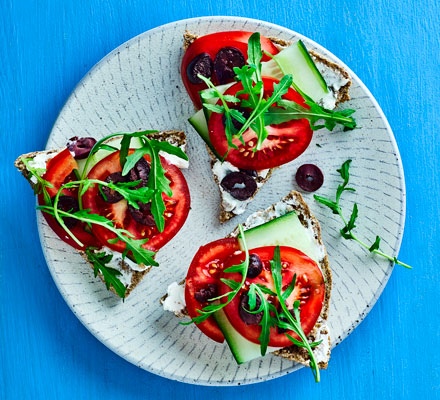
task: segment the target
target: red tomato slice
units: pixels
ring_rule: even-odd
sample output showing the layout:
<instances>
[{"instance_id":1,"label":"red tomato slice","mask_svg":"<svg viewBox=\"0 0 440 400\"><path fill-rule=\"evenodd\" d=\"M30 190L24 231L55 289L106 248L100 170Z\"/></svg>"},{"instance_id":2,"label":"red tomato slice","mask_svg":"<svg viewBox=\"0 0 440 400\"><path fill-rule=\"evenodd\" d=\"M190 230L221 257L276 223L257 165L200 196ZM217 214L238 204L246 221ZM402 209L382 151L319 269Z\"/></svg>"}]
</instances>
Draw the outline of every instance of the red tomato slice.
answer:
<instances>
[{"instance_id":1,"label":"red tomato slice","mask_svg":"<svg viewBox=\"0 0 440 400\"><path fill-rule=\"evenodd\" d=\"M55 196L62 184L76 179L73 170L78 168L78 164L67 148L48 161L46 172L42 178L51 183L55 187L46 189L51 197ZM77 223L70 231L82 242L84 246L79 246L66 232L51 215L43 212L44 217L52 229L64 242L77 249L83 250L89 246L98 247L102 246L93 234L86 230L88 226L82 223ZM77 198L77 190L63 189L63 194ZM38 195L38 204L45 205L43 193Z\"/></svg>"},{"instance_id":2,"label":"red tomato slice","mask_svg":"<svg viewBox=\"0 0 440 400\"><path fill-rule=\"evenodd\" d=\"M185 300L188 312L191 318L201 315L196 311L205 307L208 303L202 303L196 300L195 293L201 289L206 288L208 284L215 284L219 286L219 278L223 269L223 263L225 259L239 249L239 246L236 238L228 238L215 241L201 247L195 255L191 264L186 278L185 289ZM196 326L209 337L217 342L224 342L224 337L213 317L211 317Z\"/></svg>"},{"instance_id":3,"label":"red tomato slice","mask_svg":"<svg viewBox=\"0 0 440 400\"><path fill-rule=\"evenodd\" d=\"M176 235L186 220L190 207L190 193L185 178L179 169L161 157L161 163L166 172L166 177L171 181L170 186L174 196L170 197L163 194L166 209L164 213L165 221L165 227L163 232L159 232L156 226L145 226L135 221L129 213L126 200L122 200L113 204L105 202L99 194L99 189L96 185L88 190L83 197L83 208L106 217L114 222L116 227L125 229L134 235L135 239L150 239L142 247L153 251L157 251ZM118 151L111 154L96 164L88 174L88 178L93 179L105 180L112 173L122 171ZM121 241L111 244L107 240L116 239L116 235L104 227L97 225L92 225L93 233L108 247L119 252L124 252L126 245ZM149 157L145 156L145 160L149 161Z\"/></svg>"},{"instance_id":4,"label":"red tomato slice","mask_svg":"<svg viewBox=\"0 0 440 400\"><path fill-rule=\"evenodd\" d=\"M307 119L294 120L280 124L267 126L268 136L263 143L261 150L255 152L252 150L256 144L257 140L257 136L253 130L249 129L243 134L245 144L244 146L238 138L232 141L239 149L231 149L225 159L238 168L258 170L276 167L293 160L303 153L309 145L311 141L313 132ZM221 155L227 154L228 147L223 120L223 114L216 113L212 113L209 122L209 134L211 142L217 152ZM290 88L282 98L288 100L293 101L306 107L302 98L297 92ZM279 82L271 78L263 77L265 96L269 97L273 91L273 84ZM234 95L243 88L241 81L227 90L224 94Z\"/></svg>"},{"instance_id":5,"label":"red tomato slice","mask_svg":"<svg viewBox=\"0 0 440 400\"><path fill-rule=\"evenodd\" d=\"M219 50L225 47L233 47L241 51L246 61L247 59L247 46L249 38L254 32L234 31L228 32L219 32L203 36L195 40L186 51L183 58L181 68L181 75L184 84L190 97L197 109L201 109L202 105L199 94L200 90L206 89L205 83L194 84L189 81L187 74L187 67L195 57L202 53L206 53L210 55L213 62ZM277 54L279 51L273 43L264 36L260 36L260 40L262 49L273 55ZM219 84L213 71L212 81L215 85ZM269 57L263 54L263 61L268 61Z\"/></svg>"},{"instance_id":6,"label":"red tomato slice","mask_svg":"<svg viewBox=\"0 0 440 400\"><path fill-rule=\"evenodd\" d=\"M316 263L299 250L288 247L281 246L282 276L282 289L286 290L294 275L297 274L295 289L286 302L288 309L293 309L293 302L300 299L300 316L302 329L306 335L312 330L321 312L325 293L325 286L322 274ZM242 289L224 309L230 322L239 333L252 342L259 343L259 338L261 331L261 325L247 325L241 318L239 314L241 292L247 291L251 283L262 284L275 292L272 275L270 269L270 262L273 258L275 246L269 246L250 250L250 254L257 254L263 262L263 271L254 279L247 278L245 283L246 289ZM284 333L279 333L277 328L270 328L270 337L269 346L284 347L293 345ZM240 264L246 256L242 253L234 256L225 261L225 267ZM223 273L222 277L241 282L242 276L238 273ZM220 282L220 294L226 293L231 290L228 286ZM279 305L278 299L274 296L270 296L269 300L275 305ZM292 336L299 340L298 336L293 332L287 332Z\"/></svg>"}]
</instances>

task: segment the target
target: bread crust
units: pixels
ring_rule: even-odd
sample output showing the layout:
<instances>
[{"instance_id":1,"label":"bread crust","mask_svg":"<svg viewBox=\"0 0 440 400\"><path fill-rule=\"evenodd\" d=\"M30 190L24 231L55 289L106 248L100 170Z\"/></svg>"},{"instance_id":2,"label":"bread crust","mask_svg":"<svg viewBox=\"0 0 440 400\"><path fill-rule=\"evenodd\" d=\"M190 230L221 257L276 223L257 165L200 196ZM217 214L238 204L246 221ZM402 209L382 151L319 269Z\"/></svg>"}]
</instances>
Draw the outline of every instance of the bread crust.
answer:
<instances>
[{"instance_id":1,"label":"bread crust","mask_svg":"<svg viewBox=\"0 0 440 400\"><path fill-rule=\"evenodd\" d=\"M182 146L186 145L186 136L183 131L173 130L168 130L155 133L150 133L146 135L151 139L166 141L175 146ZM35 184L31 180L31 175L27 169L22 159L25 158L33 158L40 154L53 154L54 156L65 149L65 147L51 150L37 151L24 154L17 158L14 164L15 166L23 175L28 181L33 189L35 188ZM131 270L132 272L131 281L126 290L125 298L127 297L142 280L147 273L151 270L151 266L147 266L143 271L132 270L125 262L121 261L121 268L126 271ZM85 251L78 250L79 253L89 266L94 270L93 264L89 261ZM111 285L109 291L115 294L117 294L113 287ZM98 276L104 283L104 278L99 271ZM115 139L111 138L105 142L107 143ZM145 267L142 263L140 267Z\"/></svg>"}]
</instances>

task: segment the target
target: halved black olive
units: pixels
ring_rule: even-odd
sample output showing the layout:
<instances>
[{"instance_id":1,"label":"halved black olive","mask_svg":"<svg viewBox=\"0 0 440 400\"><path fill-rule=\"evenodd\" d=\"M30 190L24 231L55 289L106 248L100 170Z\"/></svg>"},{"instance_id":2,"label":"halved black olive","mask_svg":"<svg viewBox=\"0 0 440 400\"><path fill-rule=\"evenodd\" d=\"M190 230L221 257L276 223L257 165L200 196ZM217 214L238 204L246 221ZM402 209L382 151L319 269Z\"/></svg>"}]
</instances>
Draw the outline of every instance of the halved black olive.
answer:
<instances>
[{"instance_id":1,"label":"halved black olive","mask_svg":"<svg viewBox=\"0 0 440 400\"><path fill-rule=\"evenodd\" d=\"M249 109L242 107L232 107L234 108L241 112L244 118L247 119L250 117L250 113ZM237 131L239 131L243 125L242 123L235 119L236 118L231 117L232 123L234 127ZM224 113L222 116L223 127L224 126L226 126L226 117Z\"/></svg>"},{"instance_id":2,"label":"halved black olive","mask_svg":"<svg viewBox=\"0 0 440 400\"><path fill-rule=\"evenodd\" d=\"M199 84L203 82L197 75L199 74L209 79L212 75L213 63L209 54L205 53L201 53L192 60L187 67L186 72L188 78L190 82L194 84Z\"/></svg>"},{"instance_id":3,"label":"halved black olive","mask_svg":"<svg viewBox=\"0 0 440 400\"><path fill-rule=\"evenodd\" d=\"M58 204L57 208L62 211L69 212L73 213L79 211L79 206L77 198L71 196L65 195L59 196ZM67 228L71 229L77 225L78 221L77 219L69 217L63 217L63 221ZM52 202L53 204L54 199L53 197Z\"/></svg>"},{"instance_id":4,"label":"halved black olive","mask_svg":"<svg viewBox=\"0 0 440 400\"><path fill-rule=\"evenodd\" d=\"M216 284L212 283L206 285L206 287L202 288L195 293L194 297L198 302L202 303L206 302L210 299L218 296L218 288Z\"/></svg>"},{"instance_id":5,"label":"halved black olive","mask_svg":"<svg viewBox=\"0 0 440 400\"><path fill-rule=\"evenodd\" d=\"M138 202L139 209L137 209L130 205L128 205L128 208L129 212L135 221L143 225L151 227L156 226L155 222L154 217L151 212L151 203L146 203Z\"/></svg>"},{"instance_id":6,"label":"halved black olive","mask_svg":"<svg viewBox=\"0 0 440 400\"><path fill-rule=\"evenodd\" d=\"M145 187L147 184L150 170L150 166L148 162L143 158L141 158L129 172L128 176L130 181L134 182L135 181L141 180L142 182L134 188L136 188Z\"/></svg>"},{"instance_id":7,"label":"halved black olive","mask_svg":"<svg viewBox=\"0 0 440 400\"><path fill-rule=\"evenodd\" d=\"M79 138L75 136L69 139L67 146L70 152L74 154L74 159L83 159L87 158L94 145L97 143L96 139L89 137L83 138Z\"/></svg>"},{"instance_id":8,"label":"halved black olive","mask_svg":"<svg viewBox=\"0 0 440 400\"><path fill-rule=\"evenodd\" d=\"M299 187L305 191L313 192L319 189L322 185L324 181L324 177L322 172L316 165L312 164L304 164L298 168L295 178L297 183Z\"/></svg>"},{"instance_id":9,"label":"halved black olive","mask_svg":"<svg viewBox=\"0 0 440 400\"><path fill-rule=\"evenodd\" d=\"M249 303L249 297L247 292L243 292L240 297L239 308L239 313L240 317L246 325L258 325L261 321L263 317L263 312L256 313L256 314L248 312L250 310ZM257 294L256 297L256 306L253 311L256 311L261 305L261 300Z\"/></svg>"},{"instance_id":10,"label":"halved black olive","mask_svg":"<svg viewBox=\"0 0 440 400\"><path fill-rule=\"evenodd\" d=\"M247 277L252 279L257 277L262 271L263 270L263 266L262 262L260 258L257 254L250 254L249 257L249 264L247 273Z\"/></svg>"},{"instance_id":11,"label":"halved black olive","mask_svg":"<svg viewBox=\"0 0 440 400\"><path fill-rule=\"evenodd\" d=\"M240 50L234 47L222 47L218 52L214 60L214 70L219 84L223 84L232 81L235 76L235 72L233 70L234 67L242 68L245 64L245 58Z\"/></svg>"},{"instance_id":12,"label":"halved black olive","mask_svg":"<svg viewBox=\"0 0 440 400\"><path fill-rule=\"evenodd\" d=\"M118 192L106 186L102 186L101 189L104 194L104 197L100 192L100 195L103 199L105 202L113 204L118 202L123 199L123 196ZM116 183L127 182L127 177L123 176L121 172L116 172L109 175L105 178L105 182L109 183L111 182Z\"/></svg>"},{"instance_id":13,"label":"halved black olive","mask_svg":"<svg viewBox=\"0 0 440 400\"><path fill-rule=\"evenodd\" d=\"M221 182L221 186L235 198L241 201L243 201L253 196L257 189L257 185L254 179L250 176L243 172L231 172L223 178Z\"/></svg>"}]
</instances>

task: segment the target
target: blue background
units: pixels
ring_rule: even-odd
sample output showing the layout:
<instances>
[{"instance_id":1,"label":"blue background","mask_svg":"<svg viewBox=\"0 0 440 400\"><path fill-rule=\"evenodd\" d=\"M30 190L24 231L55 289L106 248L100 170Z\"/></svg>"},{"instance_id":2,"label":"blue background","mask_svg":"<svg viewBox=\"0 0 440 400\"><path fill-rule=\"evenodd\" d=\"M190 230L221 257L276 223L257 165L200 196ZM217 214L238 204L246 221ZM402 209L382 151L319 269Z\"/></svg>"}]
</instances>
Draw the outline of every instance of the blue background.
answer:
<instances>
[{"instance_id":1,"label":"blue background","mask_svg":"<svg viewBox=\"0 0 440 400\"><path fill-rule=\"evenodd\" d=\"M390 7L387 1L277 1L204 0L118 1L48 1L1 0L0 5L0 84L1 186L0 365L0 399L125 398L189 399L314 398L339 399L440 398L439 339L439 254L439 138L438 98L440 91L439 66L439 31L440 7L435 0L401 1ZM126 40L146 30L174 20L203 15L237 15L266 20L296 30L323 45L350 66L371 90L389 119L402 155L407 187L407 218L400 258L415 267L411 272L397 266L380 300L370 314L348 339L335 349L328 370L322 372L322 383L314 384L310 371L305 369L282 378L252 386L229 388L205 388L173 382L143 371L121 359L94 338L73 315L56 289L45 263L37 234L33 196L26 182L12 166L16 157L22 153L43 148L53 123L72 89L85 73L108 52Z\"/></svg>"}]
</instances>

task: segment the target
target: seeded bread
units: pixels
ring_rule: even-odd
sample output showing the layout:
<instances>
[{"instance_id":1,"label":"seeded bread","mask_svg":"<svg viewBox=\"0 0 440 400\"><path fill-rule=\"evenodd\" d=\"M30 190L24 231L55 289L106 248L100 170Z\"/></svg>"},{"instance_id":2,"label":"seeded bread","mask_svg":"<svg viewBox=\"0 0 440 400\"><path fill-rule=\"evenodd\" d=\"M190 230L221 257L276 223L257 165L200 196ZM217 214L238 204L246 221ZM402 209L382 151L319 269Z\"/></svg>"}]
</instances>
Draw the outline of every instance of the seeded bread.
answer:
<instances>
[{"instance_id":1,"label":"seeded bread","mask_svg":"<svg viewBox=\"0 0 440 400\"><path fill-rule=\"evenodd\" d=\"M334 93L338 96L336 96L336 105L349 100L350 98L349 93L349 89L351 85L351 80L349 75L344 68L337 64L332 62L321 55L313 51L309 51L314 61L323 65L327 68L333 71L338 75L346 79L348 81ZM220 182L214 174L214 179L219 188L220 196L220 208L219 219L222 224L237 215L232 211L226 211L223 193L220 187ZM183 48L186 52L188 48L199 36L186 30L183 37L184 39ZM293 43L274 37L269 37L276 47L280 49L287 47ZM270 169L268 174L264 179L256 180L261 184L250 199L251 200L255 197L259 190L270 177L274 169ZM216 156L207 148L212 160L211 163L211 170L216 160Z\"/></svg>"},{"instance_id":2,"label":"seeded bread","mask_svg":"<svg viewBox=\"0 0 440 400\"><path fill-rule=\"evenodd\" d=\"M328 316L332 284L332 275L326 250L321 237L321 231L319 223L312 214L308 206L305 202L300 193L292 191L287 195L281 201L264 210L258 211L250 216L243 225L245 230L260 224L255 222L262 219L266 222L276 218L276 209L282 205L286 212L295 211L304 227L312 230L316 244L322 251L322 257L319 261L319 266L323 274L326 286L323 306L318 320L313 330L308 336L310 342L320 340L324 340L322 344L313 350L317 358L319 369L326 369L330 356L331 346L329 332L326 323ZM309 366L309 356L306 350L297 346L293 345L274 352L275 355ZM188 315L186 309L175 313L176 316L181 317ZM235 237L238 235L238 227L228 236ZM166 295L160 299L162 304L166 297ZM179 284L184 285L184 280Z\"/></svg>"},{"instance_id":3,"label":"seeded bread","mask_svg":"<svg viewBox=\"0 0 440 400\"><path fill-rule=\"evenodd\" d=\"M126 297L130 294L135 287L140 283L143 278L150 270L152 266L146 266L142 264L139 264L139 271L130 268L129 263L125 262L122 258L118 260L118 264L123 273L128 275L130 283L126 287ZM183 131L169 130L171 131L164 131L156 133L151 133L146 135L151 139L166 141L173 145L180 147L186 147L186 137ZM24 154L16 159L15 164L16 167L29 182L32 188L35 189L35 183L31 181L31 175L22 160L23 158L28 159L32 159L41 154L49 155L53 154L54 156L66 148L61 148L56 150L52 150L38 151ZM80 254L93 270L94 268L93 264L89 261L85 252L78 250ZM99 278L104 282L104 278L101 273L98 273ZM111 285L109 290L116 294L114 289ZM113 137L106 142L112 142ZM97 252L104 250L102 249Z\"/></svg>"}]
</instances>

